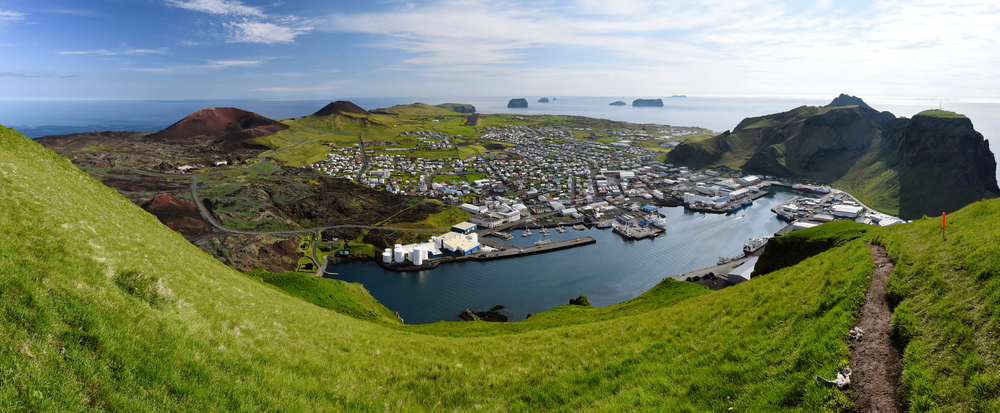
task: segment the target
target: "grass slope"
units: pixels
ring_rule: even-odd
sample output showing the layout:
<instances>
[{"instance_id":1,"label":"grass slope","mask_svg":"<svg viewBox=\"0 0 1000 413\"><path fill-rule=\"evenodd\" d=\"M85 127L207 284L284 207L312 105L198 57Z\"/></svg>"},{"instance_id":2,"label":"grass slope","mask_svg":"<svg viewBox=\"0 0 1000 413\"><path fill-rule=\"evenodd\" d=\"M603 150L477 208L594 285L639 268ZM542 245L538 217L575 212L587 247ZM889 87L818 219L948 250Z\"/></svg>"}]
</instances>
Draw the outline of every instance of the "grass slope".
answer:
<instances>
[{"instance_id":1,"label":"grass slope","mask_svg":"<svg viewBox=\"0 0 1000 413\"><path fill-rule=\"evenodd\" d=\"M811 380L817 374L828 376L848 364L849 348L844 338L862 301L872 261L864 242L856 239L739 286L711 293L689 284L666 282L629 303L597 309L561 307L516 324L448 323L414 326L358 320L353 308L389 317L357 287L308 285L315 282L266 276L298 296L317 293L306 301L236 272L209 257L118 194L77 170L71 163L11 130L0 128L0 195L6 210L0 222L0 316L0 410L233 411L418 411L423 410L486 411L698 411L749 410L838 411L850 407L847 395ZM910 337L907 355L908 395L914 406L987 407L996 394L994 326L997 304L997 243L978 243L975 224L981 215L995 221L996 202L956 215L948 242L938 249L922 246L935 229L931 221L865 235L887 243L901 264L900 286L893 287L902 305L911 309L898 328ZM961 368L975 373L939 381L947 386L929 386ZM971 326L964 325L966 304L972 304ZM962 351L933 356L944 347Z\"/></svg>"}]
</instances>

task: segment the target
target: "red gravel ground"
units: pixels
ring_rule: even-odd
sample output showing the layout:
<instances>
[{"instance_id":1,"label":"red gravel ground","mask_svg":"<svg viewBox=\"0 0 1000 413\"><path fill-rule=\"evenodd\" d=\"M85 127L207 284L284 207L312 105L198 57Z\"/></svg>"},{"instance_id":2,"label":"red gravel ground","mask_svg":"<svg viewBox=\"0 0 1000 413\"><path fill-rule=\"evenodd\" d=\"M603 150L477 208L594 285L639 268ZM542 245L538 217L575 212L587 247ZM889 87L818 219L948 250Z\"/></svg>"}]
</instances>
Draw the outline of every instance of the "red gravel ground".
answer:
<instances>
[{"instance_id":1,"label":"red gravel ground","mask_svg":"<svg viewBox=\"0 0 1000 413\"><path fill-rule=\"evenodd\" d=\"M863 336L856 341L851 356L851 386L855 412L901 412L900 380L902 370L901 361L901 353L891 340L890 327L892 312L886 300L886 283L894 268L882 246L870 245L874 266L871 284L866 294L866 298L857 327L863 330Z\"/></svg>"}]
</instances>

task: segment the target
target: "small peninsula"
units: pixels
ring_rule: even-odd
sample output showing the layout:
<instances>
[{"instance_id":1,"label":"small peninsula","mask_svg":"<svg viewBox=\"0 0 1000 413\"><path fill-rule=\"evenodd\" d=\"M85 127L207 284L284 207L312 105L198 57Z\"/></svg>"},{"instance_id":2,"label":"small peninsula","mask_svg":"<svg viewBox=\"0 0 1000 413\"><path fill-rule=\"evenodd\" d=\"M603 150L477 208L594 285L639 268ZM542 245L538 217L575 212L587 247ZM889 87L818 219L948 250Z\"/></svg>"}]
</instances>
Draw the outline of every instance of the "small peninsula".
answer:
<instances>
[{"instance_id":1,"label":"small peninsula","mask_svg":"<svg viewBox=\"0 0 1000 413\"><path fill-rule=\"evenodd\" d=\"M470 104L454 103L442 103L444 104L435 105L436 107L455 112L460 113L467 114L476 113L476 109L474 105Z\"/></svg>"},{"instance_id":2,"label":"small peninsula","mask_svg":"<svg viewBox=\"0 0 1000 413\"><path fill-rule=\"evenodd\" d=\"M664 105L662 99L637 99L633 101L632 107L663 107Z\"/></svg>"},{"instance_id":3,"label":"small peninsula","mask_svg":"<svg viewBox=\"0 0 1000 413\"><path fill-rule=\"evenodd\" d=\"M516 98L510 100L507 106L509 108L526 108L528 107L528 103L526 99L522 98Z\"/></svg>"},{"instance_id":4,"label":"small peninsula","mask_svg":"<svg viewBox=\"0 0 1000 413\"><path fill-rule=\"evenodd\" d=\"M624 102L619 100L611 103L608 105L615 106L625 106L628 104Z\"/></svg>"}]
</instances>

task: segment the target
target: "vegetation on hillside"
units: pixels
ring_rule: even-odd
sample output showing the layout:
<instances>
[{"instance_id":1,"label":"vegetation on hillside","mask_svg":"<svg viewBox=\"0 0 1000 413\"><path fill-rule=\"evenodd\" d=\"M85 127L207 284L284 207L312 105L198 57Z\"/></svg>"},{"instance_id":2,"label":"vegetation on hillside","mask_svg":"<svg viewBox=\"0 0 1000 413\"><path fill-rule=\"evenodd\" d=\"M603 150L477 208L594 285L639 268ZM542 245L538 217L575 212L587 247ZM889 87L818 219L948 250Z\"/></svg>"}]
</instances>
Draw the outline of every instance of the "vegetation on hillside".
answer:
<instances>
[{"instance_id":1,"label":"vegetation on hillside","mask_svg":"<svg viewBox=\"0 0 1000 413\"><path fill-rule=\"evenodd\" d=\"M894 117L891 113L874 111L858 98L842 95L825 107L803 106L783 113L744 119L734 130L700 142L685 142L670 151L664 158L666 162L700 168L722 166L754 173L799 180L811 180L831 185L847 191L872 208L907 219L953 211L978 200L1000 196L995 174L996 162L983 136L974 130L970 121L962 115L940 110L925 111L910 119Z\"/></svg>"}]
</instances>

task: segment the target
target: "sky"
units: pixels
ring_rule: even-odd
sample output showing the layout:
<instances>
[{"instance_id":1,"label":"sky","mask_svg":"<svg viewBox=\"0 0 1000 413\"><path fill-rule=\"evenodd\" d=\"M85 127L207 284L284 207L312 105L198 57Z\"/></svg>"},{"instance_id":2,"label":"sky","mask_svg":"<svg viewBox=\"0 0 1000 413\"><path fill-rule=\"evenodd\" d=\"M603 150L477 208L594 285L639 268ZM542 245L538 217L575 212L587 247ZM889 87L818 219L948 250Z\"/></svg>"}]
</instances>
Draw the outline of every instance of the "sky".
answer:
<instances>
[{"instance_id":1,"label":"sky","mask_svg":"<svg viewBox=\"0 0 1000 413\"><path fill-rule=\"evenodd\" d=\"M0 0L0 100L55 99L328 99L336 97L561 96L822 96L851 95L981 100L1000 100L1000 1L826 1L734 0L665 1L622 0L530 1L433 0L429 1L169 0Z\"/></svg>"}]
</instances>

